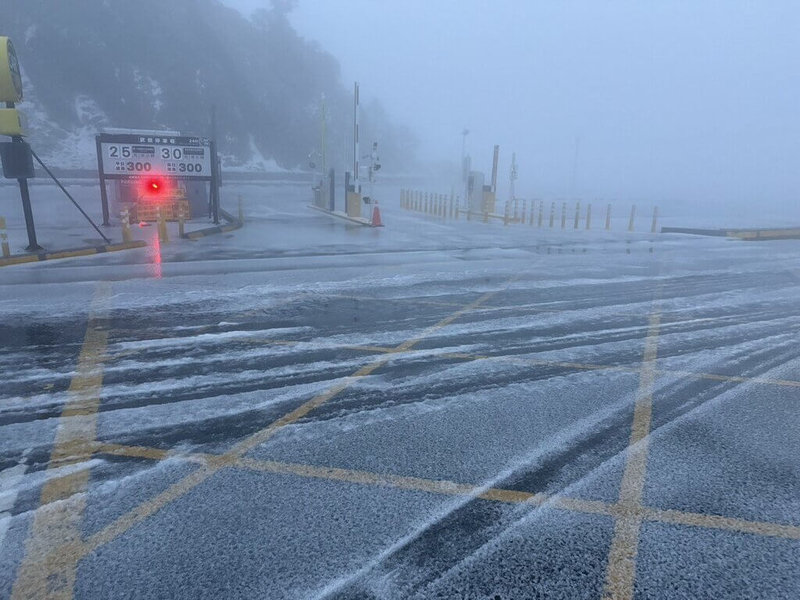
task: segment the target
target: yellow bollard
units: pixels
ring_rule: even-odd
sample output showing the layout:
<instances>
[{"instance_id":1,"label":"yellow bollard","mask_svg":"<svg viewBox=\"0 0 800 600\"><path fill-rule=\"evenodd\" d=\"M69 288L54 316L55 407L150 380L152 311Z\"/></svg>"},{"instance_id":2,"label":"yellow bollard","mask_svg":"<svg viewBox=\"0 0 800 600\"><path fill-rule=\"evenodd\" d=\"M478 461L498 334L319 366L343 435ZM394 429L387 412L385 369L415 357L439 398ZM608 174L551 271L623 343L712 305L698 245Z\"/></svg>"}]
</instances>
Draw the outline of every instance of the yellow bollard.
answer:
<instances>
[{"instance_id":1,"label":"yellow bollard","mask_svg":"<svg viewBox=\"0 0 800 600\"><path fill-rule=\"evenodd\" d=\"M160 208L157 208L157 226L159 239L160 243L165 244L169 243L166 221L163 216Z\"/></svg>"},{"instance_id":2,"label":"yellow bollard","mask_svg":"<svg viewBox=\"0 0 800 600\"><path fill-rule=\"evenodd\" d=\"M526 221L527 203L527 199L523 199L522 204L522 208L520 217L520 221L523 225Z\"/></svg>"},{"instance_id":3,"label":"yellow bollard","mask_svg":"<svg viewBox=\"0 0 800 600\"><path fill-rule=\"evenodd\" d=\"M574 225L574 229L579 229L580 209L580 201L576 202L575 212Z\"/></svg>"},{"instance_id":4,"label":"yellow bollard","mask_svg":"<svg viewBox=\"0 0 800 600\"><path fill-rule=\"evenodd\" d=\"M629 222L628 231L633 233L634 229L634 225L636 206L634 205L636 204L632 205Z\"/></svg>"},{"instance_id":5,"label":"yellow bollard","mask_svg":"<svg viewBox=\"0 0 800 600\"><path fill-rule=\"evenodd\" d=\"M606 230L610 230L611 226L611 205L610 202L607 206L607 211L605 224L605 228Z\"/></svg>"},{"instance_id":6,"label":"yellow bollard","mask_svg":"<svg viewBox=\"0 0 800 600\"><path fill-rule=\"evenodd\" d=\"M126 209L121 212L122 236L123 243L130 243L132 240L132 236L130 228L129 217L129 211L130 210Z\"/></svg>"},{"instance_id":7,"label":"yellow bollard","mask_svg":"<svg viewBox=\"0 0 800 600\"><path fill-rule=\"evenodd\" d=\"M430 211L429 196L427 192L426 192L424 198L425 196L425 208L424 212L428 215Z\"/></svg>"},{"instance_id":8,"label":"yellow bollard","mask_svg":"<svg viewBox=\"0 0 800 600\"><path fill-rule=\"evenodd\" d=\"M552 229L554 226L554 222L556 206L556 202L554 201L552 202L551 203L551 208L549 222L549 227Z\"/></svg>"},{"instance_id":9,"label":"yellow bollard","mask_svg":"<svg viewBox=\"0 0 800 600\"><path fill-rule=\"evenodd\" d=\"M6 224L5 217L0 217L0 245L2 248L2 257L10 257L10 250L6 228Z\"/></svg>"},{"instance_id":10,"label":"yellow bollard","mask_svg":"<svg viewBox=\"0 0 800 600\"><path fill-rule=\"evenodd\" d=\"M651 229L651 233L656 233L657 229L658 212L658 208L656 205L654 208L652 223Z\"/></svg>"},{"instance_id":11,"label":"yellow bollard","mask_svg":"<svg viewBox=\"0 0 800 600\"><path fill-rule=\"evenodd\" d=\"M538 217L538 228L541 228L543 224L543 210L544 202L542 199L539 204Z\"/></svg>"},{"instance_id":12,"label":"yellow bollard","mask_svg":"<svg viewBox=\"0 0 800 600\"><path fill-rule=\"evenodd\" d=\"M508 226L509 222L509 209L510 209L508 201L506 201L504 205L504 216L503 220L504 222L504 226Z\"/></svg>"},{"instance_id":13,"label":"yellow bollard","mask_svg":"<svg viewBox=\"0 0 800 600\"><path fill-rule=\"evenodd\" d=\"M561 223L561 228L563 231L566 227L567 202L562 202Z\"/></svg>"},{"instance_id":14,"label":"yellow bollard","mask_svg":"<svg viewBox=\"0 0 800 600\"><path fill-rule=\"evenodd\" d=\"M590 230L591 228L591 203L588 203L587 207L586 224L586 230Z\"/></svg>"}]
</instances>

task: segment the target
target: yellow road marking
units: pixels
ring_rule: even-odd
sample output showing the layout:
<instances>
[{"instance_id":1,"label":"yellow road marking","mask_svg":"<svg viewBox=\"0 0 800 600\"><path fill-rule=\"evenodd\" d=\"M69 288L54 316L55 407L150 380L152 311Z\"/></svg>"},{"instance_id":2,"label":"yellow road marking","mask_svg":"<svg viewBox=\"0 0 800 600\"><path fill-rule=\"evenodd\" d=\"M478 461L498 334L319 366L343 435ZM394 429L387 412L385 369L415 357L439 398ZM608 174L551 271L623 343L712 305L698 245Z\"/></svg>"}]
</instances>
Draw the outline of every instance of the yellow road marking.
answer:
<instances>
[{"instance_id":1,"label":"yellow road marking","mask_svg":"<svg viewBox=\"0 0 800 600\"><path fill-rule=\"evenodd\" d=\"M11 599L54 599L71 598L74 586L76 564L75 551L81 544L81 521L86 502L85 492L88 486L89 472L86 467L66 475L48 480L42 488L39 507L35 513L31 532L26 544L26 553L16 578ZM108 333L104 322L110 311L111 285L102 282L97 288L91 306L87 330L78 361L77 372L71 381L68 400L62 411L48 468L53 469L67 465L79 465L90 460L93 453L103 375L103 363L106 357Z\"/></svg>"},{"instance_id":2,"label":"yellow road marking","mask_svg":"<svg viewBox=\"0 0 800 600\"><path fill-rule=\"evenodd\" d=\"M800 526L739 519L713 515L674 510L663 510L644 507L634 507L572 497L494 488L485 489L480 486L444 480L436 480L339 468L254 459L243 457L230 463L230 466L260 472L290 474L301 477L341 481L370 486L399 488L414 491L423 491L444 495L465 496L512 504L548 505L555 508L572 512L620 517L630 514L637 514L642 520L696 527L717 529L768 537L775 537L800 540ZM95 451L100 454L145 458L158 461L171 454L163 449L113 444L98 444ZM220 462L221 456L207 453L191 453L175 456L185 460L208 464Z\"/></svg>"},{"instance_id":3,"label":"yellow road marking","mask_svg":"<svg viewBox=\"0 0 800 600\"><path fill-rule=\"evenodd\" d=\"M94 452L98 453L149 459L152 460L163 460L169 455L168 451L156 448L136 446L128 446L117 444L96 444Z\"/></svg>"},{"instance_id":4,"label":"yellow road marking","mask_svg":"<svg viewBox=\"0 0 800 600\"><path fill-rule=\"evenodd\" d=\"M349 345L341 347L344 349L374 353L391 353L395 352L395 348L377 346L361 345Z\"/></svg>"},{"instance_id":5,"label":"yellow road marking","mask_svg":"<svg viewBox=\"0 0 800 600\"><path fill-rule=\"evenodd\" d=\"M81 543L79 535L72 544L66 543L59 546L43 547L29 561L31 570L42 569L50 563L66 564L71 571L73 585L76 565L81 558L114 539L199 485L223 468L236 464L247 452L266 441L281 428L295 422L340 393L358 380L367 376L388 362L394 352L406 351L424 339L480 305L507 287L481 295L478 299L424 330L419 335L404 342L374 362L361 368L356 372L272 423L267 427L244 439L223 455L208 457L203 466L180 480L155 497L140 504ZM68 520L74 511L60 517L61 521ZM60 597L71 598L72 588L70 584L68 594ZM105 445L89 444L92 450ZM160 454L156 452L152 455L156 457ZM115 450L120 451L120 445Z\"/></svg>"},{"instance_id":6,"label":"yellow road marking","mask_svg":"<svg viewBox=\"0 0 800 600\"><path fill-rule=\"evenodd\" d=\"M800 527L791 525L766 522L752 521L715 515L696 513L674 510L661 510L645 508L643 512L643 517L648 520L665 523L724 530L750 534L766 537L773 537L800 540Z\"/></svg>"},{"instance_id":7,"label":"yellow road marking","mask_svg":"<svg viewBox=\"0 0 800 600\"><path fill-rule=\"evenodd\" d=\"M637 551L642 520L640 509L645 480L647 459L652 412L652 398L656 374L655 368L660 324L660 311L657 307L650 316L648 332L645 342L644 357L634 410L634 415L619 496L619 506L623 512L616 518L614 534L609 552L609 557L604 594L604 599L627 600L633 598Z\"/></svg>"}]
</instances>

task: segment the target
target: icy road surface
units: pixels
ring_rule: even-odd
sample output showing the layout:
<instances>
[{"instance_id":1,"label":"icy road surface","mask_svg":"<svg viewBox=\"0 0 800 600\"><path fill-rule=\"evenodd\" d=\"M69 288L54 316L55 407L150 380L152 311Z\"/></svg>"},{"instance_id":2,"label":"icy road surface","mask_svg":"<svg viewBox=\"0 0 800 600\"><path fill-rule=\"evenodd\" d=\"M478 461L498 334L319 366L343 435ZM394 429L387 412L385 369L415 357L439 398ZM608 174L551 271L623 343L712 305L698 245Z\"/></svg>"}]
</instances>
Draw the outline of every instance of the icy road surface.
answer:
<instances>
[{"instance_id":1,"label":"icy road surface","mask_svg":"<svg viewBox=\"0 0 800 600\"><path fill-rule=\"evenodd\" d=\"M247 224L235 233L122 253L4 268L0 274L0 363L0 598L357 599L699 598L794 599L800 592L800 242L749 243L679 236L554 230L436 219L401 210L395 190L382 203L385 230L352 227L305 208L306 186L226 186L226 199L244 195ZM45 216L39 239L52 242L67 235Z\"/></svg>"}]
</instances>

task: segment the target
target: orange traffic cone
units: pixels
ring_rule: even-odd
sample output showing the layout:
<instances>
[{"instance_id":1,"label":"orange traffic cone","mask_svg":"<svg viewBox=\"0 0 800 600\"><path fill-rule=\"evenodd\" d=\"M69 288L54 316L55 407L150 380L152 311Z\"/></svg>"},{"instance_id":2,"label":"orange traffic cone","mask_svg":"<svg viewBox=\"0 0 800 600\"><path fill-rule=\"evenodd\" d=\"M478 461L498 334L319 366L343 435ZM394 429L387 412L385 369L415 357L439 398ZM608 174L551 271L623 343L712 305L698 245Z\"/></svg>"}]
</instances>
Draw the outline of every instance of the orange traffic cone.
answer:
<instances>
[{"instance_id":1,"label":"orange traffic cone","mask_svg":"<svg viewBox=\"0 0 800 600\"><path fill-rule=\"evenodd\" d=\"M375 205L373 209L371 224L372 227L383 227L379 206Z\"/></svg>"}]
</instances>

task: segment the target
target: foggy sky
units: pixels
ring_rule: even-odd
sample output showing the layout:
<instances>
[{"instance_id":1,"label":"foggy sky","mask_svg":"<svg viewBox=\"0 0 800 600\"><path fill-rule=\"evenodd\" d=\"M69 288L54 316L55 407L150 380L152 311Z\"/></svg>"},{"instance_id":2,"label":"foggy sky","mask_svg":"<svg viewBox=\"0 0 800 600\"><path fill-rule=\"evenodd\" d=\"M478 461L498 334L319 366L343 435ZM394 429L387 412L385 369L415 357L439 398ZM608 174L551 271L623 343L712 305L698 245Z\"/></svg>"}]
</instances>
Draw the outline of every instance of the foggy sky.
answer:
<instances>
[{"instance_id":1,"label":"foggy sky","mask_svg":"<svg viewBox=\"0 0 800 600\"><path fill-rule=\"evenodd\" d=\"M491 171L492 144L501 144L500 193L506 188L511 152L516 152L519 166L518 195L530 196L678 199L785 202L800 222L797 198L800 186L800 2L621 2L530 2L523 0L300 0L291 20L301 35L316 41L340 60L344 86L360 81L362 98L378 97L396 119L409 125L421 139L424 158L460 160L463 128L470 129L466 144L476 170ZM224 0L246 12L267 2L263 0Z\"/></svg>"}]
</instances>

